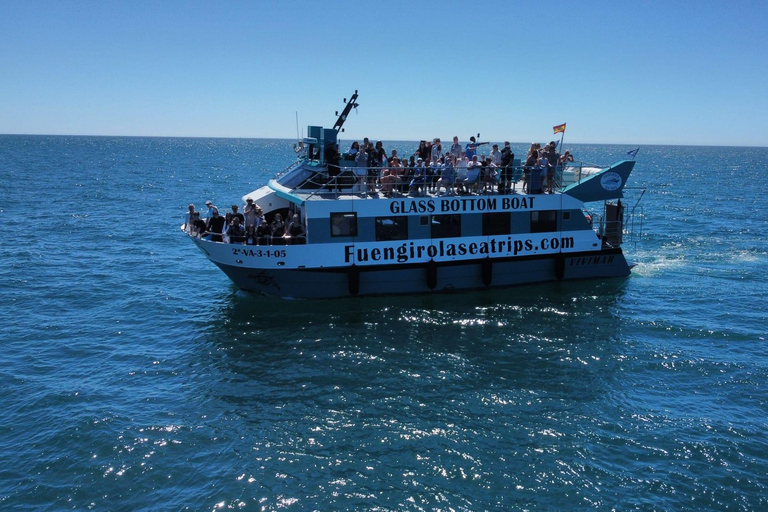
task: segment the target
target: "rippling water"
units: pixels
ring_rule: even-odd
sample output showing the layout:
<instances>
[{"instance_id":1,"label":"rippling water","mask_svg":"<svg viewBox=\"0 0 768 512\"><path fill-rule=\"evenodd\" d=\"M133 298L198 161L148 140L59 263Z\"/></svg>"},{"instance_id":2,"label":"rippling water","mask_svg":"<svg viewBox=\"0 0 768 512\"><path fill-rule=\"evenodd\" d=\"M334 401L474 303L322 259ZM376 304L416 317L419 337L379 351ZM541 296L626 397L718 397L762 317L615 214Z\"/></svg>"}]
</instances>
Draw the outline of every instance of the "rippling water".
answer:
<instances>
[{"instance_id":1,"label":"rippling water","mask_svg":"<svg viewBox=\"0 0 768 512\"><path fill-rule=\"evenodd\" d=\"M283 167L293 155L288 141L258 140L0 136L0 210L7 237L0 249L0 322L0 509L193 510L234 509L265 510L765 510L768 506L766 295L765 269L768 258L765 148L642 147L630 185L645 186L643 237L625 248L637 265L630 278L598 282L560 283L455 295L324 301L284 301L243 294L178 232L188 202L230 205ZM622 159L629 147L572 144L578 158L603 164ZM413 143L389 143L384 146L409 152Z\"/></svg>"}]
</instances>

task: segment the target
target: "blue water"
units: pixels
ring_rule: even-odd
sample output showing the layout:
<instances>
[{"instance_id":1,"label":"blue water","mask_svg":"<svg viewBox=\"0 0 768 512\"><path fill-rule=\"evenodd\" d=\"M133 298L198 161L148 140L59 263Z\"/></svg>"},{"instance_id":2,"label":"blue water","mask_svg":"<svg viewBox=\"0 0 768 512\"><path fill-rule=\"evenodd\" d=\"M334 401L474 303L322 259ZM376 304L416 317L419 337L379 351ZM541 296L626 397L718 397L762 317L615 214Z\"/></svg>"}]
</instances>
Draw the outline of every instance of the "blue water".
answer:
<instances>
[{"instance_id":1,"label":"blue water","mask_svg":"<svg viewBox=\"0 0 768 512\"><path fill-rule=\"evenodd\" d=\"M263 140L0 136L0 218L6 231L0 251L0 509L25 510L677 510L766 510L768 506L768 320L765 313L768 253L768 149L642 146L630 186L644 186L642 237L625 245L629 258L638 264L630 278L598 282L559 283L466 294L328 301L281 301L242 293L177 230L189 201L201 207L207 198L225 208L287 165L292 154L289 141ZM604 164L621 160L630 146L569 145L582 160ZM387 149L413 150L413 143L389 143Z\"/></svg>"}]
</instances>

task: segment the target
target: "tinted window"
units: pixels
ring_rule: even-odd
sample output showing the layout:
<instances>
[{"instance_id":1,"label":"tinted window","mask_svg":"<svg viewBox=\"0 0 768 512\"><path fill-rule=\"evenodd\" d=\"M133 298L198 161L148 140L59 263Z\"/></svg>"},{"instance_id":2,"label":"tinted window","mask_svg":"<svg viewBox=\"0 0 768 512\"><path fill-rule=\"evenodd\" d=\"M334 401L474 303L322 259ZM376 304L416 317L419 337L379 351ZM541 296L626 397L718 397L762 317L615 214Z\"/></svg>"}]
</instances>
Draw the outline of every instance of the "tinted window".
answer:
<instances>
[{"instance_id":1,"label":"tinted window","mask_svg":"<svg viewBox=\"0 0 768 512\"><path fill-rule=\"evenodd\" d=\"M483 236L495 235L510 234L511 230L511 216L509 212L494 212L492 213L484 213L482 218L483 224Z\"/></svg>"},{"instance_id":2,"label":"tinted window","mask_svg":"<svg viewBox=\"0 0 768 512\"><path fill-rule=\"evenodd\" d=\"M461 217L458 215L435 215L431 217L431 238L438 238L461 237Z\"/></svg>"},{"instance_id":3,"label":"tinted window","mask_svg":"<svg viewBox=\"0 0 768 512\"><path fill-rule=\"evenodd\" d=\"M557 210L551 210L549 211L537 211L531 212L531 227L530 232L532 233L557 231Z\"/></svg>"},{"instance_id":4,"label":"tinted window","mask_svg":"<svg viewBox=\"0 0 768 512\"><path fill-rule=\"evenodd\" d=\"M408 218L403 216L397 217L376 217L375 221L376 241L402 240L408 240Z\"/></svg>"},{"instance_id":5,"label":"tinted window","mask_svg":"<svg viewBox=\"0 0 768 512\"><path fill-rule=\"evenodd\" d=\"M346 213L331 213L330 215L331 237L352 237L357 236L357 214L354 212L348 212Z\"/></svg>"}]
</instances>

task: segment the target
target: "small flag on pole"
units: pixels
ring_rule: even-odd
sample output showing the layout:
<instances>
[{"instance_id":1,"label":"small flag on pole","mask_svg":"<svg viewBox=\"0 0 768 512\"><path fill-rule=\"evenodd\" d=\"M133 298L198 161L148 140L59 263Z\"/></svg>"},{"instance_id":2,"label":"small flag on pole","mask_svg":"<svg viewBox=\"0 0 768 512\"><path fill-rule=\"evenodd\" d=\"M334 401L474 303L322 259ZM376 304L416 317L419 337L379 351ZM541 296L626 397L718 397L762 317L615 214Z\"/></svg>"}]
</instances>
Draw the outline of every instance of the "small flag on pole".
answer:
<instances>
[{"instance_id":1,"label":"small flag on pole","mask_svg":"<svg viewBox=\"0 0 768 512\"><path fill-rule=\"evenodd\" d=\"M633 160L635 158L639 150L639 146L637 149L631 150L627 152L627 155L631 156Z\"/></svg>"},{"instance_id":2,"label":"small flag on pole","mask_svg":"<svg viewBox=\"0 0 768 512\"><path fill-rule=\"evenodd\" d=\"M566 128L566 123L559 125L553 127L554 133L555 134L559 133L564 132Z\"/></svg>"}]
</instances>

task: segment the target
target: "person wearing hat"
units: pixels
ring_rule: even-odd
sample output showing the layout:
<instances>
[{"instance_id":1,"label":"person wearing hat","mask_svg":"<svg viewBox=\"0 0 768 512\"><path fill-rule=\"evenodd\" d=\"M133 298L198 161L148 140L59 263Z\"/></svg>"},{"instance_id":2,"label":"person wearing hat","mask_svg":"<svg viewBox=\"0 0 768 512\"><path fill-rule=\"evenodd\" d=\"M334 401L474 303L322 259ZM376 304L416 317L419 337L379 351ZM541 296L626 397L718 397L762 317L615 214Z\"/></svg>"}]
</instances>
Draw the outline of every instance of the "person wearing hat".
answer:
<instances>
[{"instance_id":1,"label":"person wearing hat","mask_svg":"<svg viewBox=\"0 0 768 512\"><path fill-rule=\"evenodd\" d=\"M202 216L202 218L207 220L213 217L213 212L216 208L209 199L206 203L205 203L208 209L207 210Z\"/></svg>"}]
</instances>

